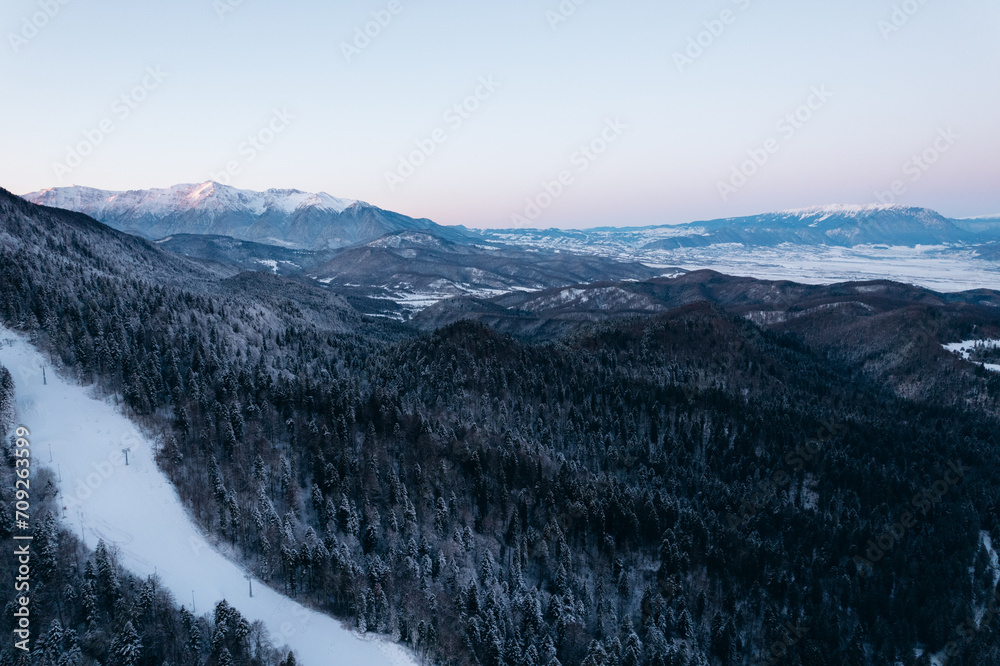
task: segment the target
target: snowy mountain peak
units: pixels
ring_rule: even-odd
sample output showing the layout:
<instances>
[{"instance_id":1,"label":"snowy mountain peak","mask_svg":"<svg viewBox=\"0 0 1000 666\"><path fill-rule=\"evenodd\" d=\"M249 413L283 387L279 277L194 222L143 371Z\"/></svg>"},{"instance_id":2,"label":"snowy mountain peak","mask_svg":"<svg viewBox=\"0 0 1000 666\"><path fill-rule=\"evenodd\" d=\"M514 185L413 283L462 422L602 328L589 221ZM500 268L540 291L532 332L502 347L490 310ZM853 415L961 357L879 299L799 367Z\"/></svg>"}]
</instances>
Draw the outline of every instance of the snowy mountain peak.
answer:
<instances>
[{"instance_id":1,"label":"snowy mountain peak","mask_svg":"<svg viewBox=\"0 0 1000 666\"><path fill-rule=\"evenodd\" d=\"M778 214L785 215L799 216L804 218L817 216L826 217L838 216L845 217L855 217L886 213L906 213L910 214L927 213L937 214L928 209L896 204L833 204L780 211Z\"/></svg>"},{"instance_id":2,"label":"snowy mountain peak","mask_svg":"<svg viewBox=\"0 0 1000 666\"><path fill-rule=\"evenodd\" d=\"M339 214L359 201L334 197L324 192L314 194L292 189L270 189L263 192L240 189L209 180L202 183L175 185L169 188L123 191L110 191L80 186L53 188L23 195L25 199L34 203L79 211L98 217L109 208L126 209L134 216L147 215L156 218L176 213L180 210L197 210L209 213L237 212L261 215L269 211L290 214L301 209L316 209Z\"/></svg>"},{"instance_id":3,"label":"snowy mountain peak","mask_svg":"<svg viewBox=\"0 0 1000 666\"><path fill-rule=\"evenodd\" d=\"M245 190L211 180L146 190L112 191L79 186L53 188L23 195L24 199L32 203L84 213L113 228L155 240L178 234L203 234L229 237L288 248L326 250L374 240L388 233L412 230L455 235L461 231L448 231L429 220L412 218L375 207L363 202L336 197L324 192L313 193L294 189Z\"/></svg>"},{"instance_id":4,"label":"snowy mountain peak","mask_svg":"<svg viewBox=\"0 0 1000 666\"><path fill-rule=\"evenodd\" d=\"M861 205L837 204L782 211L774 216L794 219L811 222L812 226L822 223L855 225L888 224L920 225L938 228L949 224L945 218L935 211L926 208L893 204L867 204Z\"/></svg>"}]
</instances>

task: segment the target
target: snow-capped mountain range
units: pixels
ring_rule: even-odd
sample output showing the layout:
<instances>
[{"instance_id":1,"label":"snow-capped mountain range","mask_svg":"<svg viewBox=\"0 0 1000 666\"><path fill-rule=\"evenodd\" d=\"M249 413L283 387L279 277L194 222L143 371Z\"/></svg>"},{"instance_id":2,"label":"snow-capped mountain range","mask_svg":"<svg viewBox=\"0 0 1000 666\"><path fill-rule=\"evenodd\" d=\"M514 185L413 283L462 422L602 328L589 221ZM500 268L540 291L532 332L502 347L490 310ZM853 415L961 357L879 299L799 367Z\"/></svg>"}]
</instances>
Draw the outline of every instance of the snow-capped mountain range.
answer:
<instances>
[{"instance_id":1,"label":"snow-capped mountain range","mask_svg":"<svg viewBox=\"0 0 1000 666\"><path fill-rule=\"evenodd\" d=\"M325 250L366 242L390 233L414 229L439 232L443 235L454 235L428 220L419 220L380 209L364 202L335 197L325 193L309 193L292 189L271 189L261 192L240 189L211 181L197 184L182 184L167 188L125 191L110 191L78 186L54 188L22 195L32 203L84 213L114 228L152 239L158 239L177 234L212 234L289 248Z\"/></svg>"},{"instance_id":2,"label":"snow-capped mountain range","mask_svg":"<svg viewBox=\"0 0 1000 666\"><path fill-rule=\"evenodd\" d=\"M149 190L110 191L78 186L47 189L22 196L33 203L85 213L115 228L156 240L175 234L212 234L291 248L328 250L368 242L387 234L408 231L429 232L444 238L469 240L470 232L462 227L443 227L432 222L386 211L361 201L290 189L270 189L260 193L210 181ZM610 227L580 230L532 229L476 231L473 235L529 245L551 244L625 246L633 250L666 250L727 244L768 247L784 244L850 247L871 244L909 246L1000 241L1000 221L989 218L951 220L930 209L895 205L870 204L822 206L749 216L651 227Z\"/></svg>"},{"instance_id":3,"label":"snow-capped mountain range","mask_svg":"<svg viewBox=\"0 0 1000 666\"><path fill-rule=\"evenodd\" d=\"M305 272L324 264L341 251L357 249L366 260L349 270L352 286L417 285L402 273L370 285L362 276L382 272L371 242L415 244L405 234L450 241L452 247L489 248L491 252L475 252L477 275L488 276L487 254L499 258L525 252L541 252L548 262L561 253L595 256L611 262L639 263L654 267L709 268L733 274L814 282L891 278L946 291L1000 285L1000 218L951 219L927 208L877 204L824 206L674 225L580 229L472 229L449 227L387 211L363 202L296 190L272 189L261 193L210 182L157 189L116 192L76 186L44 190L23 196L31 202L85 213L116 229L155 240L163 239L164 247L194 257L231 263L241 267L276 267L278 272ZM436 268L420 278L419 283L449 276L453 270L454 251L439 255L434 247L408 248L425 263L432 258ZM337 261L339 268L314 275L319 280L341 275L346 255ZM233 244L224 237L260 245ZM313 253L285 256L290 251Z\"/></svg>"},{"instance_id":4,"label":"snow-capped mountain range","mask_svg":"<svg viewBox=\"0 0 1000 666\"><path fill-rule=\"evenodd\" d=\"M198 184L182 184L167 188L125 191L109 191L79 186L49 189L25 195L27 199L49 206L103 214L128 210L135 216L150 215L163 217L176 212L188 209L217 214L230 211L242 211L250 214L261 215L273 210L290 213L302 208L315 208L340 213L359 201L337 198L325 193L312 194L292 189L272 189L262 192L239 189L210 181Z\"/></svg>"},{"instance_id":5,"label":"snow-capped mountain range","mask_svg":"<svg viewBox=\"0 0 1000 666\"><path fill-rule=\"evenodd\" d=\"M533 244L561 242L571 245L586 244L623 244L634 250L662 250L730 244L758 247L773 247L783 244L851 247L872 244L907 246L985 242L1000 236L1000 225L983 222L975 229L965 227L958 220L951 220L930 209L892 205L871 204L821 206L742 217L717 219L684 224L629 228L600 228L577 231L549 230L491 230L482 233L495 239Z\"/></svg>"}]
</instances>

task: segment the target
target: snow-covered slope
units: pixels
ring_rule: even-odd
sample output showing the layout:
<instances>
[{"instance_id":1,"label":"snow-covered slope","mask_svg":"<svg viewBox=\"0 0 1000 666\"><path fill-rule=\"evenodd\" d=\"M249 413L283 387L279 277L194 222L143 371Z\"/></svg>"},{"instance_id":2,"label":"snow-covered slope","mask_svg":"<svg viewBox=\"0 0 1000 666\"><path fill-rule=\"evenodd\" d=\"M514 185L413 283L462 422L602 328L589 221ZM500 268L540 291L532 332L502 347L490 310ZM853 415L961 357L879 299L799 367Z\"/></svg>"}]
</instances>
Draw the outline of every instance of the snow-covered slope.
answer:
<instances>
[{"instance_id":1,"label":"snow-covered slope","mask_svg":"<svg viewBox=\"0 0 1000 666\"><path fill-rule=\"evenodd\" d=\"M309 610L254 579L252 599L242 569L210 546L184 510L175 490L154 463L154 445L109 403L89 397L87 389L64 381L49 367L43 384L43 357L22 337L0 326L0 361L11 373L15 382L20 425L26 426L38 461L47 461L50 445L53 461L48 465L58 470L64 507L62 518L67 527L82 532L87 545L93 548L99 538L117 547L123 565L139 575L157 574L181 604L193 605L198 613L209 611L224 598L251 621L262 620L276 645L285 644L296 652L297 662L306 666L413 666L416 662L399 646L374 637L361 637L345 629L337 620ZM129 448L127 467L120 450Z\"/></svg>"},{"instance_id":2,"label":"snow-covered slope","mask_svg":"<svg viewBox=\"0 0 1000 666\"><path fill-rule=\"evenodd\" d=\"M298 249L332 249L369 241L390 233L409 230L435 231L445 235L458 233L425 220L419 220L380 209L363 202L335 197L325 193L311 193L289 189L272 189L262 192L239 189L212 181L202 183L177 185L169 188L125 191L108 191L79 186L47 189L23 195L24 199L37 204L84 213L114 228L154 240L177 234L209 234Z\"/></svg>"}]
</instances>

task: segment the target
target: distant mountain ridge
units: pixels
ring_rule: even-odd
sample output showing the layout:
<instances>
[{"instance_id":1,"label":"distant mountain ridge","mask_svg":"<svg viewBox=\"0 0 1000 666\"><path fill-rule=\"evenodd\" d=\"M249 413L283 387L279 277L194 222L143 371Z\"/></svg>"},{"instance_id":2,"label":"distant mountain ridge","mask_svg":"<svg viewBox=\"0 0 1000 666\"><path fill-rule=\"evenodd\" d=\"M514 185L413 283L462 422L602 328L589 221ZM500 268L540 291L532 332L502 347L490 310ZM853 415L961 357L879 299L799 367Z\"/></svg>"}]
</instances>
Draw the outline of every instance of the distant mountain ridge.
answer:
<instances>
[{"instance_id":1,"label":"distant mountain ridge","mask_svg":"<svg viewBox=\"0 0 1000 666\"><path fill-rule=\"evenodd\" d=\"M440 302L425 309L414 317L412 324L428 332L463 320L475 320L506 333L533 339L555 339L579 330L591 324L619 319L652 317L697 303L709 303L765 326L789 324L800 318L835 313L861 321L878 313L909 308L971 308L993 320L999 321L1000 291L984 289L954 293L940 293L924 288L885 280L824 285L806 285L784 280L774 281L726 275L706 269L667 277L625 282L598 282L531 292L513 292L489 298L463 297Z\"/></svg>"},{"instance_id":2,"label":"distant mountain ridge","mask_svg":"<svg viewBox=\"0 0 1000 666\"><path fill-rule=\"evenodd\" d=\"M160 242L164 250L234 268L308 277L359 296L416 309L450 296L493 293L506 290L541 289L594 281L650 278L646 266L664 270L653 275L708 268L727 273L810 282L834 282L888 278L945 291L1000 285L1000 219L991 216L954 220L928 208L880 204L823 206L671 225L579 229L470 229L413 218L350 199L286 189L252 192L210 182L160 189L113 192L83 187L56 188L24 195L28 201L85 213L114 228Z\"/></svg>"},{"instance_id":3,"label":"distant mountain ridge","mask_svg":"<svg viewBox=\"0 0 1000 666\"><path fill-rule=\"evenodd\" d=\"M775 247L783 244L851 247L863 245L920 246L924 245L977 244L1000 241L1000 219L993 217L950 219L928 208L881 204L824 206L678 224L640 227L605 227L579 230L507 229L470 230L439 225L428 219L416 219L359 201L292 189L270 189L259 193L209 181L158 189L111 191L79 186L54 188L22 195L33 203L85 213L112 227L154 240L181 234L206 234L295 249L328 250L363 244L399 232L425 232L447 240L466 242L476 238L532 246L560 243L607 248L612 246L651 251L739 244L750 247Z\"/></svg>"},{"instance_id":4,"label":"distant mountain ridge","mask_svg":"<svg viewBox=\"0 0 1000 666\"><path fill-rule=\"evenodd\" d=\"M283 275L295 275L327 261L336 254L337 250L302 250L241 240L230 237L207 234L175 234L156 241L154 244L175 254L232 266L245 270L258 271L267 271Z\"/></svg>"},{"instance_id":5,"label":"distant mountain ridge","mask_svg":"<svg viewBox=\"0 0 1000 666\"><path fill-rule=\"evenodd\" d=\"M651 268L643 264L578 253L527 250L514 246L490 245L453 242L423 231L404 231L385 235L373 241L337 250L298 250L207 234L177 234L155 241L154 245L189 258L210 262L211 266L306 278L317 281L341 293L364 299L366 312L388 312L394 316L402 311L395 304L403 304L405 309L415 309L442 299L471 294L485 296L513 291L538 290L593 281L644 279L677 272Z\"/></svg>"},{"instance_id":6,"label":"distant mountain ridge","mask_svg":"<svg viewBox=\"0 0 1000 666\"><path fill-rule=\"evenodd\" d=\"M272 189L262 192L240 189L211 181L197 184L182 184L166 188L124 191L111 191L79 186L53 188L22 195L26 200L37 204L84 213L114 228L154 240L181 234L198 234L222 236L294 249L328 250L370 241L389 233L414 230L430 232L445 238L458 238L465 235L462 229L444 227L426 219L417 219L382 209L360 201L335 197L326 193L310 193L292 189Z\"/></svg>"},{"instance_id":7,"label":"distant mountain ridge","mask_svg":"<svg viewBox=\"0 0 1000 666\"><path fill-rule=\"evenodd\" d=\"M586 254L532 250L504 244L488 243L461 228L450 228L384 211L360 202L293 190L247 191L209 182L198 185L181 185L170 188L116 193L84 187L60 188L25 195L22 200L89 216L116 230L153 240L150 245L205 264L209 270L226 274L249 271L310 279L350 296L368 312L399 316L398 302L408 310L461 294L493 295L513 290L535 290L601 280L649 279L665 272L637 263ZM350 226L362 218L367 224Z\"/></svg>"},{"instance_id":8,"label":"distant mountain ridge","mask_svg":"<svg viewBox=\"0 0 1000 666\"><path fill-rule=\"evenodd\" d=\"M692 223L684 226L690 229L704 228L705 234L696 237L698 245L734 242L750 245L776 245L781 243L849 246L873 244L902 245L930 245L975 241L974 234L958 227L955 223L935 211L924 208L873 204L869 205L844 205L822 206L744 217ZM675 246L669 238L649 245L649 249L670 249Z\"/></svg>"},{"instance_id":9,"label":"distant mountain ridge","mask_svg":"<svg viewBox=\"0 0 1000 666\"><path fill-rule=\"evenodd\" d=\"M611 280L640 280L683 271L654 268L638 263L579 253L528 250L510 245L457 243L423 232L399 232L336 253L327 262L307 270L307 275L338 290L359 289L370 295L428 303L454 296L473 294L492 295L514 291L531 291L588 282Z\"/></svg>"},{"instance_id":10,"label":"distant mountain ridge","mask_svg":"<svg viewBox=\"0 0 1000 666\"><path fill-rule=\"evenodd\" d=\"M965 218L952 220L958 227L977 234L985 233L996 237L1000 237L1000 214Z\"/></svg>"},{"instance_id":11,"label":"distant mountain ridge","mask_svg":"<svg viewBox=\"0 0 1000 666\"><path fill-rule=\"evenodd\" d=\"M666 250L727 244L739 244L751 247L775 247L783 244L852 247L862 245L906 246L956 244L976 244L1000 239L1000 221L988 218L973 220L952 220L928 208L893 205L870 204L821 206L740 217L725 218L674 225L566 230L497 229L482 231L483 235L492 239L533 245L563 243L579 247L584 245L625 247L635 250Z\"/></svg>"}]
</instances>

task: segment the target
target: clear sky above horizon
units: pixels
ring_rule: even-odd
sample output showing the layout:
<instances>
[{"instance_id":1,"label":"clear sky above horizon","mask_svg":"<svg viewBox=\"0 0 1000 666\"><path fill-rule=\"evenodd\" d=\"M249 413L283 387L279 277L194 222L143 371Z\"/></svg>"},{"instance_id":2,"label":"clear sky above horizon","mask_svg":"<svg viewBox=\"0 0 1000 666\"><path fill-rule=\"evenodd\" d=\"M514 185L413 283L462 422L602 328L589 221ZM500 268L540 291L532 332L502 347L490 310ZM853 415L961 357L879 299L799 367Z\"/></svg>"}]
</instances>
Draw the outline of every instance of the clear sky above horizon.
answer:
<instances>
[{"instance_id":1,"label":"clear sky above horizon","mask_svg":"<svg viewBox=\"0 0 1000 666\"><path fill-rule=\"evenodd\" d=\"M0 185L17 193L75 184L111 189L160 187L215 178L247 189L288 188L325 192L448 224L511 227L519 218L539 227L629 226L690 221L833 203L895 202L929 207L954 217L1000 214L1000 75L1000 4L990 0L769 0L715 0L698 4L644 0L513 0L482 2L447 0L369 0L351 3L197 0L145 4L120 0L10 0L0 14L0 72L5 90L0 119L5 130Z\"/></svg>"}]
</instances>

